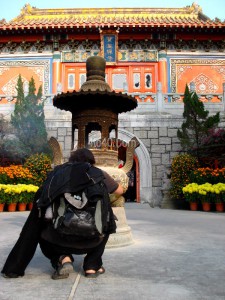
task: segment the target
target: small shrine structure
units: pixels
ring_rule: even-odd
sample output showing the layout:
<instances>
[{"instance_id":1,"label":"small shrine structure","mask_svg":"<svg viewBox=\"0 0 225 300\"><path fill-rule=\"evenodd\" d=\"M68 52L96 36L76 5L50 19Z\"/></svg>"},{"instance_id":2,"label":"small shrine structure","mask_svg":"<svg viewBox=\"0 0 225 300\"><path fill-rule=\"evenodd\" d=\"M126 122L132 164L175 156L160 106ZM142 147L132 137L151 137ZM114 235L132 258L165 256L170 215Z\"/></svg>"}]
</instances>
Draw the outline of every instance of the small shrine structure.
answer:
<instances>
[{"instance_id":1,"label":"small shrine structure","mask_svg":"<svg viewBox=\"0 0 225 300\"><path fill-rule=\"evenodd\" d=\"M116 180L120 182L123 187L125 192L128 186L128 178L126 174L129 170L128 166L132 166L128 160L123 168L118 168L118 114L132 110L137 107L137 101L134 97L121 93L117 93L111 90L110 86L105 81L105 67L106 63L105 59L99 56L93 56L88 58L86 63L87 81L83 83L79 91L68 92L56 95L53 99L53 105L60 109L72 112L72 144L74 144L75 134L75 130L78 129L78 140L77 147L81 148L85 147L90 148L89 135L94 131L99 131L100 135L95 141L91 149L96 159L96 166L104 170L108 173ZM111 247L115 247L128 245L132 243L132 237L130 227L127 225L124 207L124 198L121 196L111 195L111 203L118 220L117 229L116 234L110 236L108 244ZM137 140L132 142L137 142L136 146L139 145ZM133 156L130 160L133 161Z\"/></svg>"}]
</instances>

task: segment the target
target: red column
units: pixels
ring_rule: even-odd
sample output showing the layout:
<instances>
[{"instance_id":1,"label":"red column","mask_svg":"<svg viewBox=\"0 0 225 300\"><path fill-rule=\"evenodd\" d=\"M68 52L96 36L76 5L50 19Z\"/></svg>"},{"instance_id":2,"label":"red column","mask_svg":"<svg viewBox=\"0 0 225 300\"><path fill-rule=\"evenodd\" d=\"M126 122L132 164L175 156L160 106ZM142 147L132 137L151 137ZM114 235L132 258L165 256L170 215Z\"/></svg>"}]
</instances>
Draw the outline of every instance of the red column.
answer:
<instances>
[{"instance_id":1,"label":"red column","mask_svg":"<svg viewBox=\"0 0 225 300\"><path fill-rule=\"evenodd\" d=\"M167 55L165 50L161 50L160 52L159 50L159 75L158 73L159 82L161 82L162 86L162 92L164 93L168 92L168 85L167 68Z\"/></svg>"},{"instance_id":2,"label":"red column","mask_svg":"<svg viewBox=\"0 0 225 300\"><path fill-rule=\"evenodd\" d=\"M61 57L60 52L56 51L58 52L54 52L53 57L53 62L52 79L52 93L55 94L57 93L57 84L62 84L62 80L61 75L62 72L61 67Z\"/></svg>"}]
</instances>

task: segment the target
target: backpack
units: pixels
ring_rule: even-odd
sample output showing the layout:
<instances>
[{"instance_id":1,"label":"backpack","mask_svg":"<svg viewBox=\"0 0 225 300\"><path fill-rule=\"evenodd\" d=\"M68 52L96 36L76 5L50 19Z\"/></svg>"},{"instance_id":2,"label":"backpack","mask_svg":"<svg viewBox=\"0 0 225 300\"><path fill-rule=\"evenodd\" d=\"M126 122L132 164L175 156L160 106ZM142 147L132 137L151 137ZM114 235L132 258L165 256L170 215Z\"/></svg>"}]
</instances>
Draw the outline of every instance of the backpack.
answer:
<instances>
[{"instance_id":1,"label":"backpack","mask_svg":"<svg viewBox=\"0 0 225 300\"><path fill-rule=\"evenodd\" d=\"M52 204L46 211L46 217L48 217L49 211L47 210L52 209L52 221L54 229L62 236L64 235L71 236L84 237L88 239L97 237L103 235L102 214L102 202L104 199L104 194L103 189L105 188L103 182L97 182L99 183L94 183L88 187L76 193L65 193L56 200Z\"/></svg>"},{"instance_id":2,"label":"backpack","mask_svg":"<svg viewBox=\"0 0 225 300\"><path fill-rule=\"evenodd\" d=\"M36 202L39 208L45 208L45 212L44 217L48 225L48 232L45 231L43 235L44 239L57 243L58 236L67 241L88 240L94 239L101 240L105 233L115 232L115 220L112 221L112 211L108 192L104 182L104 174L101 170L86 163L67 164L57 168L47 179L43 187L42 197Z\"/></svg>"}]
</instances>

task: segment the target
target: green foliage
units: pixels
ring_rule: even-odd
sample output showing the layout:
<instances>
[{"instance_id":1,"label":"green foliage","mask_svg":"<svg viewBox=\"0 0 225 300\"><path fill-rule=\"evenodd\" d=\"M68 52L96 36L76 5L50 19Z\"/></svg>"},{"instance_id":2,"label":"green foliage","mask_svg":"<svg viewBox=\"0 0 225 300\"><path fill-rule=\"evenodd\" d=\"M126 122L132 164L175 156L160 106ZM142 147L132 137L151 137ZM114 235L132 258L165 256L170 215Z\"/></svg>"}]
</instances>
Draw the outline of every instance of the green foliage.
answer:
<instances>
[{"instance_id":1,"label":"green foliage","mask_svg":"<svg viewBox=\"0 0 225 300\"><path fill-rule=\"evenodd\" d=\"M224 155L225 143L225 129L221 128L216 128L218 129L210 129L208 133L208 136L204 139L203 140L199 149L199 153L201 157L204 157L214 159L218 159L222 162L223 160L223 166L225 166L225 159Z\"/></svg>"},{"instance_id":2,"label":"green foliage","mask_svg":"<svg viewBox=\"0 0 225 300\"><path fill-rule=\"evenodd\" d=\"M6 156L7 158L7 136L8 136L13 133L12 127L9 121L5 119L3 115L0 115L0 163L3 164L4 164L4 160ZM10 143L11 139L10 141L9 139L9 145Z\"/></svg>"},{"instance_id":3,"label":"green foliage","mask_svg":"<svg viewBox=\"0 0 225 300\"><path fill-rule=\"evenodd\" d=\"M26 158L35 153L46 153L51 155L51 150L48 144L47 139L47 133L45 125L44 104L41 100L42 92L42 87L39 88L37 95L35 95L36 88L33 76L29 83L29 88L28 95L24 96L23 82L22 81L21 75L19 75L17 86L17 100L15 104L15 108L14 112L11 117L11 122L15 129L16 137L18 137L12 141L11 148L8 144L8 151L20 157Z\"/></svg>"},{"instance_id":4,"label":"green foliage","mask_svg":"<svg viewBox=\"0 0 225 300\"><path fill-rule=\"evenodd\" d=\"M27 158L25 162L24 167L27 167L35 177L35 184L39 186L41 185L46 178L48 173L48 172L52 170L51 163L51 158L47 155L42 153L38 154L39 153L31 155L29 158Z\"/></svg>"},{"instance_id":5,"label":"green foliage","mask_svg":"<svg viewBox=\"0 0 225 300\"><path fill-rule=\"evenodd\" d=\"M181 201L184 200L184 197L182 189L184 186L191 182L190 177L191 172L197 168L198 168L198 159L189 154L182 154L174 157L172 161L171 168L171 185L170 194L173 199Z\"/></svg>"},{"instance_id":6,"label":"green foliage","mask_svg":"<svg viewBox=\"0 0 225 300\"><path fill-rule=\"evenodd\" d=\"M10 161L13 161L16 157L16 159L21 161L22 163L23 158L27 156L27 152L26 148L21 140L16 139L18 138L12 137L10 138L6 138L8 139L4 140L4 147L5 153L7 157Z\"/></svg>"},{"instance_id":7,"label":"green foliage","mask_svg":"<svg viewBox=\"0 0 225 300\"><path fill-rule=\"evenodd\" d=\"M177 135L180 141L182 147L184 151L190 152L194 150L194 154L199 158L199 154L198 150L201 145L203 140L207 137L209 130L217 127L220 120L219 112L218 114L212 116L208 116L209 112L205 110L203 102L199 100L198 95L194 92L190 92L188 86L186 85L185 93L183 103L184 101L184 109L183 116L185 120L182 125L181 129L182 130L178 129Z\"/></svg>"}]
</instances>

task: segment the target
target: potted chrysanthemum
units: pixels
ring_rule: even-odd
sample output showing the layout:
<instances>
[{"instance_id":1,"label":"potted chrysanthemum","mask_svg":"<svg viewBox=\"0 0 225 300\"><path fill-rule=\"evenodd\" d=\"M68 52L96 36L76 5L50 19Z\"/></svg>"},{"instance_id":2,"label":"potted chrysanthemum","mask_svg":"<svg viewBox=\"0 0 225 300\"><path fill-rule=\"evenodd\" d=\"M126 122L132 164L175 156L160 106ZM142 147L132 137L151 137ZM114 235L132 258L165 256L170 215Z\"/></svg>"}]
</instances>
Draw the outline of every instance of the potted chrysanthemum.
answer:
<instances>
[{"instance_id":1,"label":"potted chrysanthemum","mask_svg":"<svg viewBox=\"0 0 225 300\"><path fill-rule=\"evenodd\" d=\"M194 211L198 210L199 199L198 186L198 185L194 183L189 183L191 184L186 185L182 190L186 201L188 201L190 206L190 210Z\"/></svg>"}]
</instances>

